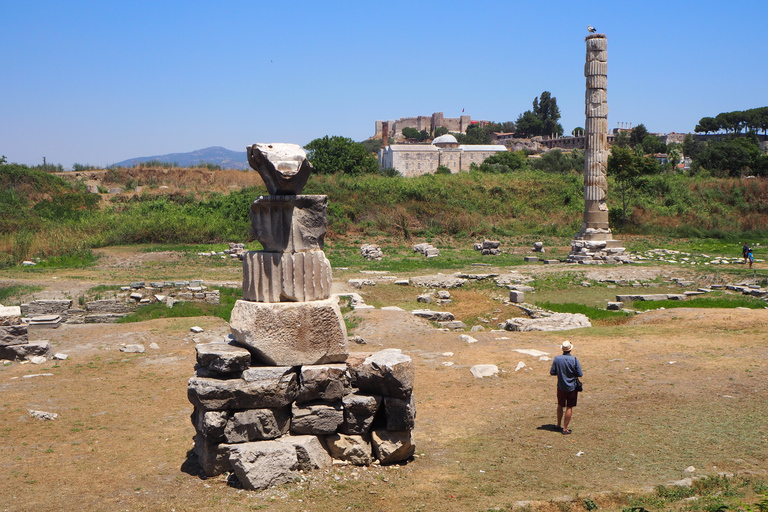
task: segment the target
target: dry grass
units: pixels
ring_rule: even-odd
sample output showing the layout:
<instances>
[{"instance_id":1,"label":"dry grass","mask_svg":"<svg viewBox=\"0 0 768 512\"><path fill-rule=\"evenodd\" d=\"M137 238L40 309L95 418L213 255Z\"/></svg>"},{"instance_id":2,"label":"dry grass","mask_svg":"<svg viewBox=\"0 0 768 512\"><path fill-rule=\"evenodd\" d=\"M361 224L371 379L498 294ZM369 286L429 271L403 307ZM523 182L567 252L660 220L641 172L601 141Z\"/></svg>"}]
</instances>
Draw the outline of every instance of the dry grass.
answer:
<instances>
[{"instance_id":1,"label":"dry grass","mask_svg":"<svg viewBox=\"0 0 768 512\"><path fill-rule=\"evenodd\" d=\"M186 398L186 384L194 365L194 343L221 339L228 325L216 318L154 320L138 324L66 326L37 334L51 339L55 351L69 353L69 360L37 366L14 364L0 369L0 508L11 510L298 510L465 511L510 510L519 500L534 500L528 508L547 512L582 511L584 498L591 497L601 509L618 510L628 506L629 494L680 478L683 469L693 464L700 474L763 470L766 466L768 387L768 311L678 309L643 314L624 326L583 329L562 333L472 333L480 341L467 345L455 333L441 332L406 313L372 310L354 313L362 320L356 331L368 344L351 348L374 351L386 347L400 348L413 357L416 367L417 426L414 434L419 458L401 467L339 467L306 475L301 482L262 492L251 492L229 486L223 478L201 479L188 456L193 430L188 418L192 408ZM548 373L550 363L513 351L529 347L555 355L559 341L571 339L584 368L586 389L575 411L571 437L553 432L555 383ZM66 276L70 281L103 282L111 270L122 276L136 275L161 263L121 249L108 252L113 265ZM452 291L456 302L446 309L468 315L493 314L499 304L484 288ZM496 364L503 372L496 378L474 379L468 369L475 364ZM121 343L159 344L160 349L130 356L117 351ZM199 276L204 268L182 260L172 262L184 277ZM51 423L31 419L28 408L56 412L60 417ZM206 332L198 336L188 332L191 325L200 325ZM216 276L229 276L229 265L213 271ZM37 282L57 283L46 274L36 276ZM385 301L387 291L381 286L377 300ZM29 378L23 376L42 373L54 375ZM515 373L519 360L527 367Z\"/></svg>"}]
</instances>

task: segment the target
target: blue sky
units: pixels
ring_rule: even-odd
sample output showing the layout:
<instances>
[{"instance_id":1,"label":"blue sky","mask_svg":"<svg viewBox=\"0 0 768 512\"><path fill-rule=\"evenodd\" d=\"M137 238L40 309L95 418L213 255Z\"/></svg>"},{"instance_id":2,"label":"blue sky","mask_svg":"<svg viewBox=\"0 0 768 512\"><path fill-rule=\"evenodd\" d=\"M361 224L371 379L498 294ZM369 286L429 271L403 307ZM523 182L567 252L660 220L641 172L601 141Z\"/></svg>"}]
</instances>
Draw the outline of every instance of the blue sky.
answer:
<instances>
[{"instance_id":1,"label":"blue sky","mask_svg":"<svg viewBox=\"0 0 768 512\"><path fill-rule=\"evenodd\" d=\"M105 165L129 158L195 150L214 145L239 150L254 142L291 142L303 145L322 135L342 135L359 141L373 135L375 120L443 112L448 118L468 113L474 119L514 121L544 89L557 98L566 132L584 124L584 38L589 23L608 36L610 128L619 122L644 123L651 132L690 132L702 116L768 105L767 3L760 1L525 2L501 1L271 2L219 1L5 1L0 4L0 153L14 163L39 164L45 155L49 163Z\"/></svg>"}]
</instances>

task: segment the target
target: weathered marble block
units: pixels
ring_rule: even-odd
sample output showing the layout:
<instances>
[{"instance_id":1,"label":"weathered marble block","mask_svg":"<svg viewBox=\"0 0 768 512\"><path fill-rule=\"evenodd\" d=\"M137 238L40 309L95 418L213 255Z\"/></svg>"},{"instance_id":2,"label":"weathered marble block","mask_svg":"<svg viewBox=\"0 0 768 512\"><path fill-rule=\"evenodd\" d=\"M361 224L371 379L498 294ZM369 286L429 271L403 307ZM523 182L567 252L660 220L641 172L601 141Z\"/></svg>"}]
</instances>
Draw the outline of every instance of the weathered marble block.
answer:
<instances>
[{"instance_id":1,"label":"weathered marble block","mask_svg":"<svg viewBox=\"0 0 768 512\"><path fill-rule=\"evenodd\" d=\"M232 311L230 322L232 334L235 340L252 351L258 359L266 364L292 366L344 362L347 355L347 333L336 296L325 300L297 303L290 302L276 303L263 303L238 300Z\"/></svg>"},{"instance_id":2,"label":"weathered marble block","mask_svg":"<svg viewBox=\"0 0 768 512\"><path fill-rule=\"evenodd\" d=\"M301 367L300 374L300 386L298 395L296 399L297 402L305 402L318 400L329 401L334 401L342 399L350 390L349 376L347 372L346 364L341 363L337 364L317 365L306 365Z\"/></svg>"},{"instance_id":3,"label":"weathered marble block","mask_svg":"<svg viewBox=\"0 0 768 512\"><path fill-rule=\"evenodd\" d=\"M251 361L251 354L247 349L227 343L209 343L196 345L197 361L200 365L214 372L223 373L239 372L249 368Z\"/></svg>"},{"instance_id":4,"label":"weathered marble block","mask_svg":"<svg viewBox=\"0 0 768 512\"><path fill-rule=\"evenodd\" d=\"M28 359L34 356L42 356L48 358L52 357L53 353L49 341L45 340L41 341L12 345L0 346L0 359L17 360L23 360Z\"/></svg>"},{"instance_id":5,"label":"weathered marble block","mask_svg":"<svg viewBox=\"0 0 768 512\"><path fill-rule=\"evenodd\" d=\"M195 407L191 417L192 422L198 434L202 436L207 443L218 443L224 441L224 433L230 413L227 411L206 411Z\"/></svg>"},{"instance_id":6,"label":"weathered marble block","mask_svg":"<svg viewBox=\"0 0 768 512\"><path fill-rule=\"evenodd\" d=\"M350 435L360 435L368 433L381 404L383 398L378 395L365 395L354 393L343 397L342 402L344 410L344 422L341 427L341 432Z\"/></svg>"},{"instance_id":7,"label":"weathered marble block","mask_svg":"<svg viewBox=\"0 0 768 512\"><path fill-rule=\"evenodd\" d=\"M384 404L387 421L387 430L400 431L412 430L415 425L415 420L416 412L414 396L412 394L409 399L402 399L390 397L384 397Z\"/></svg>"},{"instance_id":8,"label":"weathered marble block","mask_svg":"<svg viewBox=\"0 0 768 512\"><path fill-rule=\"evenodd\" d=\"M249 164L258 172L264 181L270 194L292 195L300 194L312 171L312 167L302 147L296 144L282 143L259 143L246 147Z\"/></svg>"},{"instance_id":9,"label":"weathered marble block","mask_svg":"<svg viewBox=\"0 0 768 512\"><path fill-rule=\"evenodd\" d=\"M394 431L381 429L373 430L371 437L373 452L382 465L392 464L406 460L413 456L415 449L410 431Z\"/></svg>"},{"instance_id":10,"label":"weathered marble block","mask_svg":"<svg viewBox=\"0 0 768 512\"><path fill-rule=\"evenodd\" d=\"M229 459L229 454L228 445L224 444L219 444L208 441L199 433L194 436L194 443L193 452L197 455L198 461L206 475L210 477L219 475L232 469Z\"/></svg>"},{"instance_id":11,"label":"weathered marble block","mask_svg":"<svg viewBox=\"0 0 768 512\"><path fill-rule=\"evenodd\" d=\"M402 353L400 349L386 349L370 355L360 364L349 369L355 373L357 387L363 392L377 395L381 395L398 398L410 398L412 391L415 371L411 358Z\"/></svg>"},{"instance_id":12,"label":"weathered marble block","mask_svg":"<svg viewBox=\"0 0 768 512\"><path fill-rule=\"evenodd\" d=\"M258 302L304 302L327 299L331 296L332 274L331 264L321 250L292 253L255 251L250 251L243 257L243 299Z\"/></svg>"},{"instance_id":13,"label":"weathered marble block","mask_svg":"<svg viewBox=\"0 0 768 512\"><path fill-rule=\"evenodd\" d=\"M296 196L280 195L272 195L258 197L250 206L251 233L262 245L265 251L272 252L298 252L322 249L327 228L327 196L321 195L300 195Z\"/></svg>"},{"instance_id":14,"label":"weathered marble block","mask_svg":"<svg viewBox=\"0 0 768 512\"><path fill-rule=\"evenodd\" d=\"M8 325L6 326L0 326L0 346L16 345L25 344L29 342L28 333L28 327L25 325Z\"/></svg>"},{"instance_id":15,"label":"weathered marble block","mask_svg":"<svg viewBox=\"0 0 768 512\"><path fill-rule=\"evenodd\" d=\"M0 326L10 326L17 325L21 324L21 308L18 306L0 306Z\"/></svg>"},{"instance_id":16,"label":"weathered marble block","mask_svg":"<svg viewBox=\"0 0 768 512\"><path fill-rule=\"evenodd\" d=\"M227 443L238 443L278 438L288 432L291 417L290 408L255 409L235 412L227 422L223 435Z\"/></svg>"},{"instance_id":17,"label":"weathered marble block","mask_svg":"<svg viewBox=\"0 0 768 512\"><path fill-rule=\"evenodd\" d=\"M298 376L292 367L260 367L245 370L240 379L222 379L194 376L188 382L188 397L191 403L197 407L208 410L278 408L288 406L294 401L298 391Z\"/></svg>"},{"instance_id":18,"label":"weathered marble block","mask_svg":"<svg viewBox=\"0 0 768 512\"><path fill-rule=\"evenodd\" d=\"M363 466L368 466L373 462L371 442L365 436L338 434L339 433L330 435L325 438L326 445L331 456L336 459L348 462L352 464Z\"/></svg>"},{"instance_id":19,"label":"weathered marble block","mask_svg":"<svg viewBox=\"0 0 768 512\"><path fill-rule=\"evenodd\" d=\"M307 471L326 468L332 466L332 459L322 444L318 437L310 435L288 435L277 439L278 442L289 444L295 448L297 457L299 470Z\"/></svg>"},{"instance_id":20,"label":"weathered marble block","mask_svg":"<svg viewBox=\"0 0 768 512\"><path fill-rule=\"evenodd\" d=\"M292 407L292 416L290 428L292 434L298 434L325 435L335 433L343 421L344 417L343 408L341 402L327 403L316 403L300 404L294 403Z\"/></svg>"},{"instance_id":21,"label":"weathered marble block","mask_svg":"<svg viewBox=\"0 0 768 512\"><path fill-rule=\"evenodd\" d=\"M295 470L298 466L298 460L296 450L291 444L274 441L257 442L226 445L230 463L235 474L246 490L258 490L290 482L297 478L298 474Z\"/></svg>"}]
</instances>

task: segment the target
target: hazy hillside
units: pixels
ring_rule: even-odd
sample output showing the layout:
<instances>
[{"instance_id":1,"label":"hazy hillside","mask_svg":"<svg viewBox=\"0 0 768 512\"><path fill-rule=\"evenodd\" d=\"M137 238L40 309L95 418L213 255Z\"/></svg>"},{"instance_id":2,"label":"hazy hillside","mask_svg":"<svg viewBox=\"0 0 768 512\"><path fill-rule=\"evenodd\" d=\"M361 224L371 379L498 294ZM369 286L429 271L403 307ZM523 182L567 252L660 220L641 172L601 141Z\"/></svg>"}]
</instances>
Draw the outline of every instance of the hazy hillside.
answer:
<instances>
[{"instance_id":1,"label":"hazy hillside","mask_svg":"<svg viewBox=\"0 0 768 512\"><path fill-rule=\"evenodd\" d=\"M131 158L114 164L115 166L126 167L131 167L137 164L152 161L157 161L165 163L174 163L181 167L191 167L203 163L209 163L218 165L225 169L249 169L246 152L233 151L222 147L210 147L191 152Z\"/></svg>"}]
</instances>

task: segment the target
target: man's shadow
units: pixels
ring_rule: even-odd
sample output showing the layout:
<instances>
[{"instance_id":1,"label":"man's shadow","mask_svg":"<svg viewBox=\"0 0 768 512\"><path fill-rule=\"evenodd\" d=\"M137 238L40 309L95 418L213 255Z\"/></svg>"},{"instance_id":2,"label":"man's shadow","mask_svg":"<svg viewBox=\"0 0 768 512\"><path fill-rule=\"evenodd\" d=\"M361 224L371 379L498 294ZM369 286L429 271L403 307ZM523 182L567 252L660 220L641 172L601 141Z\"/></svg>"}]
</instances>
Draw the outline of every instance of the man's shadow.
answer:
<instances>
[{"instance_id":1,"label":"man's shadow","mask_svg":"<svg viewBox=\"0 0 768 512\"><path fill-rule=\"evenodd\" d=\"M560 433L562 433L562 428L557 427L557 425L553 424L547 424L543 425L539 426L541 427L537 427L537 430L542 430Z\"/></svg>"}]
</instances>

